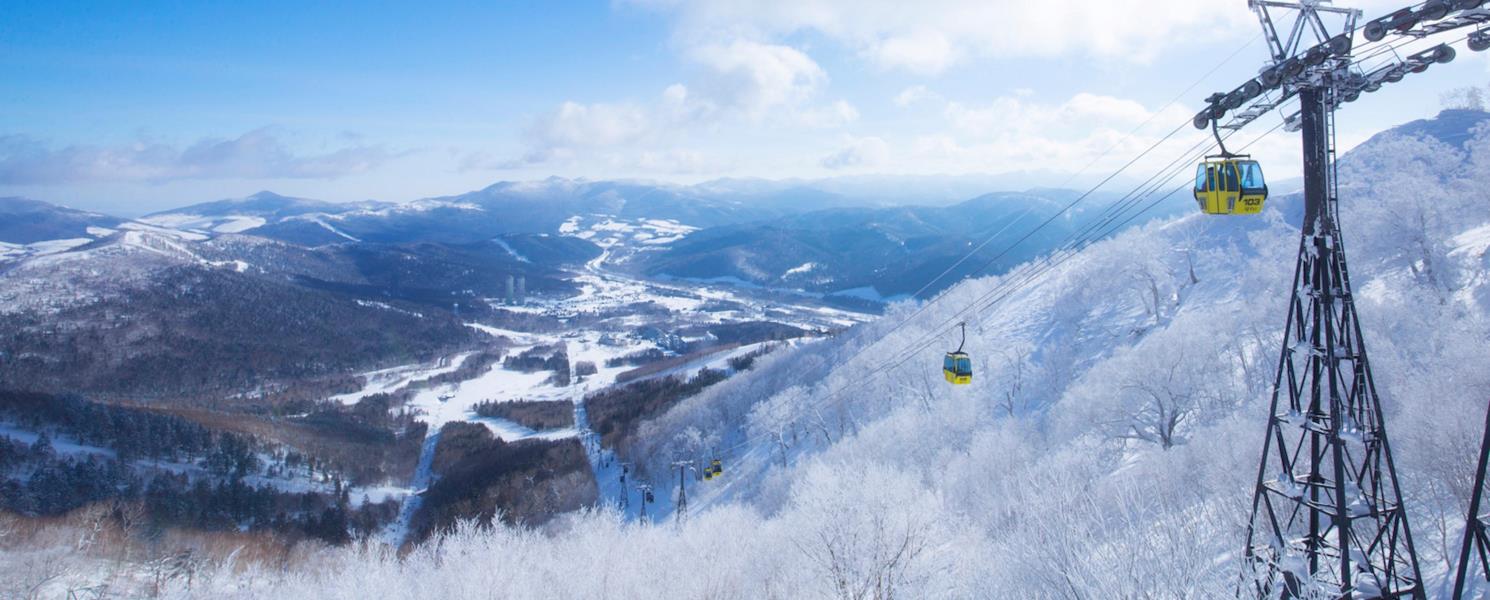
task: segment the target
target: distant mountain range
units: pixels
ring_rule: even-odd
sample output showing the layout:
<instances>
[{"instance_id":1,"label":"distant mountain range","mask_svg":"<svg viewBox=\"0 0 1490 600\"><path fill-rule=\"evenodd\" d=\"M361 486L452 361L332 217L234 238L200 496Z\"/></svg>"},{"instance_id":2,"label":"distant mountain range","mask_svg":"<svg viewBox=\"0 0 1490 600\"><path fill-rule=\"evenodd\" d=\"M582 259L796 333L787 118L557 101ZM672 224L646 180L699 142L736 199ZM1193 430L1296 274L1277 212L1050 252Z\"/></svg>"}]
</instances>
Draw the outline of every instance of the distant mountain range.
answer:
<instances>
[{"instance_id":1,"label":"distant mountain range","mask_svg":"<svg viewBox=\"0 0 1490 600\"><path fill-rule=\"evenodd\" d=\"M535 291L565 289L548 271L561 263L600 254L596 244L564 235L575 219L614 220L620 223L673 223L680 235L631 245L641 251L610 258L611 266L657 277L723 281L877 300L914 293L995 233L1017 239L1069 202L1076 192L1055 190L989 194L948 206L879 206L806 185L755 180L723 180L691 187L551 178L544 181L497 184L465 194L394 204L378 202L334 203L261 192L244 198L214 201L147 215L134 222L18 199L0 200L0 210L27 211L27 219L10 219L0 231L0 243L21 245L63 237L81 242L104 239L125 223L210 237L237 233L311 248L353 247L334 252L354 256L371 268L390 252L411 252L417 246L423 258L479 256L485 268L528 276ZM1082 222L1080 211L1014 246L992 242L925 291L930 294L972 273L995 273L1045 251ZM0 249L0 258L71 248L58 248Z\"/></svg>"},{"instance_id":2,"label":"distant mountain range","mask_svg":"<svg viewBox=\"0 0 1490 600\"><path fill-rule=\"evenodd\" d=\"M306 286L422 302L449 302L452 289L475 295L499 296L498 274L523 275L534 292L563 294L573 289L562 269L599 257L606 247L626 250L607 257L607 266L655 278L718 281L880 301L917 293L931 295L967 276L996 273L1049 251L1086 223L1114 198L1098 194L1036 232L1036 226L1060 212L1078 193L1067 189L985 194L951 204L947 199L989 183L981 177L885 177L802 180L723 179L689 186L627 181L595 181L552 178L540 181L502 182L468 193L397 204L373 201L337 203L260 192L244 198L213 201L151 214L134 221L18 198L0 198L0 271L18 260L62 254L78 248L134 243L178 234L192 237L172 244L188 246L222 236L274 240L336 265L334 277L321 271L280 273ZM1490 113L1449 109L1435 118L1406 124L1378 135L1423 136L1462 147L1470 130L1490 120ZM1159 216L1189 209L1189 200L1178 195L1149 214ZM635 239L593 237L607 228ZM580 219L601 228L581 233L575 226ZM263 271L264 262L244 261Z\"/></svg>"},{"instance_id":3,"label":"distant mountain range","mask_svg":"<svg viewBox=\"0 0 1490 600\"><path fill-rule=\"evenodd\" d=\"M246 198L198 204L149 215L141 220L154 224L192 229L241 232L310 246L360 241L386 243L423 242L470 243L508 234L556 233L564 223L574 216L599 215L628 219L655 219L675 221L699 228L773 218L804 211L853 204L843 197L807 188L743 186L686 187L615 181L587 181L552 178L533 182L504 182L461 195L422 199L405 204L370 202L338 204L281 196L265 191Z\"/></svg>"},{"instance_id":4,"label":"distant mountain range","mask_svg":"<svg viewBox=\"0 0 1490 600\"><path fill-rule=\"evenodd\" d=\"M15 244L28 244L51 240L94 237L90 227L96 232L118 226L123 220L115 217L56 206L44 202L14 197L0 198L0 241Z\"/></svg>"},{"instance_id":5,"label":"distant mountain range","mask_svg":"<svg viewBox=\"0 0 1490 600\"><path fill-rule=\"evenodd\" d=\"M1081 207L1037 230L1037 226L1057 214L1078 195L1070 191L1043 190L1034 192L989 194L947 207L844 208L815 211L761 222L717 227L700 231L671 246L665 252L644 256L640 268L649 275L708 280L738 280L749 284L876 299L933 294L970 275L997 273L1051 250L1109 202L1110 196L1087 198ZM1174 201L1155 213L1155 217L1185 208L1184 203Z\"/></svg>"}]
</instances>

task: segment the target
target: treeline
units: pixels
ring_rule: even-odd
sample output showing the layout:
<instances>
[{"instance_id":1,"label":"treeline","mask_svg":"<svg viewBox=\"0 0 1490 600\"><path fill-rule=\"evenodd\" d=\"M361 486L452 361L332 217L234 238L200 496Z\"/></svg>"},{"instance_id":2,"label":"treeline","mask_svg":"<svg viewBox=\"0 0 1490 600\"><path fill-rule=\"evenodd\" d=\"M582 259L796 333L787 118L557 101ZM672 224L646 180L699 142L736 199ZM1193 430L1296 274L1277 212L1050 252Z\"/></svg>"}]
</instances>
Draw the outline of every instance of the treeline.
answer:
<instances>
[{"instance_id":1,"label":"treeline","mask_svg":"<svg viewBox=\"0 0 1490 600\"><path fill-rule=\"evenodd\" d=\"M496 438L481 424L455 422L443 427L434 463L440 478L423 495L424 500L415 518L413 539L422 541L434 532L450 529L458 520L471 519L489 523L498 513L507 524L540 524L560 514L593 505L599 495L583 446L577 439L557 440L524 440L508 444Z\"/></svg>"},{"instance_id":2,"label":"treeline","mask_svg":"<svg viewBox=\"0 0 1490 600\"><path fill-rule=\"evenodd\" d=\"M458 383L474 379L486 373L492 365L503 359L504 352L499 349L491 349L478 352L466 358L458 368L453 371L436 375L411 382L399 391L410 395L418 390L434 388L449 384Z\"/></svg>"},{"instance_id":3,"label":"treeline","mask_svg":"<svg viewBox=\"0 0 1490 600\"><path fill-rule=\"evenodd\" d=\"M550 380L556 386L569 386L572 380L571 367L565 347L541 345L529 349L516 356L508 356L503 361L503 367L507 369L525 372L534 372L547 370L554 372ZM591 364L592 370L595 365Z\"/></svg>"},{"instance_id":4,"label":"treeline","mask_svg":"<svg viewBox=\"0 0 1490 600\"><path fill-rule=\"evenodd\" d=\"M781 344L770 344L762 347L742 355L730 358L727 363L732 370L737 372L749 370L753 367L757 359L776 350Z\"/></svg>"},{"instance_id":5,"label":"treeline","mask_svg":"<svg viewBox=\"0 0 1490 600\"><path fill-rule=\"evenodd\" d=\"M473 408L476 414L483 417L506 419L535 430L545 430L569 427L574 426L574 402L564 400L556 401L536 401L518 400L502 402L487 400L476 404Z\"/></svg>"},{"instance_id":6,"label":"treeline","mask_svg":"<svg viewBox=\"0 0 1490 600\"><path fill-rule=\"evenodd\" d=\"M83 443L113 450L122 461L141 458L175 461L192 461L215 453L218 464L251 462L255 442L233 433L216 432L180 417L131 408L90 402L75 396L58 396L33 392L0 391L0 416L29 430L56 430Z\"/></svg>"},{"instance_id":7,"label":"treeline","mask_svg":"<svg viewBox=\"0 0 1490 600\"><path fill-rule=\"evenodd\" d=\"M641 421L666 411L678 402L699 392L705 388L727 378L727 374L722 371L704 368L691 378L672 376L649 379L607 389L586 397L586 408L593 429L602 436L602 443L616 448L622 440L633 434Z\"/></svg>"},{"instance_id":8,"label":"treeline","mask_svg":"<svg viewBox=\"0 0 1490 600\"><path fill-rule=\"evenodd\" d=\"M534 372L548 370L568 369L568 361L567 354L564 348L555 346L539 345L524 351L516 356L508 356L503 361L503 367L507 369L525 372Z\"/></svg>"},{"instance_id":9,"label":"treeline","mask_svg":"<svg viewBox=\"0 0 1490 600\"><path fill-rule=\"evenodd\" d=\"M744 322L724 323L708 326L707 331L719 344L733 344L746 345L768 341L781 341L799 338L809 335L808 331L794 326L768 321L750 321Z\"/></svg>"},{"instance_id":10,"label":"treeline","mask_svg":"<svg viewBox=\"0 0 1490 600\"><path fill-rule=\"evenodd\" d=\"M612 357L605 360L605 366L609 368L614 368L624 366L640 366L660 361L667 358L667 354L662 350L658 348L649 348L641 351L631 353L621 356Z\"/></svg>"},{"instance_id":11,"label":"treeline","mask_svg":"<svg viewBox=\"0 0 1490 600\"><path fill-rule=\"evenodd\" d=\"M283 491L267 485L249 486L241 477L215 478L195 477L160 469L135 467L116 459L91 454L71 455L56 451L49 436L43 434L30 446L0 436L0 471L12 475L0 481L0 508L29 516L56 516L102 501L142 502L152 528L186 528L214 531L243 530L310 536L338 545L375 532L397 515L398 502L390 500L352 506L348 489L337 484L334 493Z\"/></svg>"},{"instance_id":12,"label":"treeline","mask_svg":"<svg viewBox=\"0 0 1490 600\"><path fill-rule=\"evenodd\" d=\"M291 453L286 459L301 459L310 475L317 469L339 473L356 485L372 485L387 481L407 481L412 475L427 427L409 410L396 410L404 401L402 392L397 395L382 393L365 396L352 406L330 401L311 402L300 406L302 413L271 424L279 427L278 435L291 445L302 450L307 456Z\"/></svg>"}]
</instances>

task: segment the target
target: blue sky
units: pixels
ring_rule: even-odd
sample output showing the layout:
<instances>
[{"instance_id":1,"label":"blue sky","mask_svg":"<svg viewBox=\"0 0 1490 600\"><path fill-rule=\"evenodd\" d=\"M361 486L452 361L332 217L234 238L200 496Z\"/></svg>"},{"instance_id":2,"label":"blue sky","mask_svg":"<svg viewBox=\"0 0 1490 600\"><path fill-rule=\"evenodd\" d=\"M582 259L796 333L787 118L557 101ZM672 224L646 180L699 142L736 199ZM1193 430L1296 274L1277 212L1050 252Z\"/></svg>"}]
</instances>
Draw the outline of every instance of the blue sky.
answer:
<instances>
[{"instance_id":1,"label":"blue sky","mask_svg":"<svg viewBox=\"0 0 1490 600\"><path fill-rule=\"evenodd\" d=\"M272 189L281 193L340 201L372 198L395 201L468 191L497 181L548 177L633 178L687 183L721 177L812 178L867 174L979 174L1002 178L1011 186L1064 184L1091 162L1076 184L1104 175L1199 109L1203 97L1253 75L1266 54L1244 0L1016 1L931 0L915 3L869 0L629 0L612 2L330 3L3 3L0 18L0 195L21 195L88 209L130 214ZM1393 86L1341 112L1340 138L1347 147L1386 127L1437 113L1441 92L1490 80L1490 61L1466 51L1460 60ZM1297 172L1296 137L1279 133L1256 147L1276 178ZM1201 134L1188 130L1143 166L1153 170ZM1355 4L1374 17L1396 4L1369 0ZM1240 47L1236 58L1200 79Z\"/></svg>"}]
</instances>

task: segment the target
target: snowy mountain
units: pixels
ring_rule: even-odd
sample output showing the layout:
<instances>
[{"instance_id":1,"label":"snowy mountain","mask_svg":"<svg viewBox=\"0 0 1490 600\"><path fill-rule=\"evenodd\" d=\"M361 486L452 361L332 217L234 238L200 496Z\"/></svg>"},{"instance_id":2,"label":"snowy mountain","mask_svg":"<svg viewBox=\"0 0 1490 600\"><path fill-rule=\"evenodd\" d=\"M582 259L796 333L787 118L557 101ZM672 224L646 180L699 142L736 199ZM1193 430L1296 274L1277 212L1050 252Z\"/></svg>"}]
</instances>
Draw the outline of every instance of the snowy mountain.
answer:
<instances>
[{"instance_id":1,"label":"snowy mountain","mask_svg":"<svg viewBox=\"0 0 1490 600\"><path fill-rule=\"evenodd\" d=\"M696 228L732 225L782 218L811 211L929 203L944 204L983 194L993 183L985 179L953 178L914 178L842 179L815 181L718 180L687 186L633 181L596 181L553 177L542 181L502 182L464 194L422 199L403 204L368 202L342 204L282 196L266 191L241 199L222 200L155 213L141 219L149 223L198 231L245 232L306 245L319 245L360 241L395 243L419 241L470 242L513 233L554 233L572 217L609 217L627 220L656 219L674 221ZM921 195L906 190L922 189Z\"/></svg>"},{"instance_id":2,"label":"snowy mountain","mask_svg":"<svg viewBox=\"0 0 1490 600\"><path fill-rule=\"evenodd\" d=\"M333 550L293 571L256 571L273 594L342 597L462 597L495 593L514 598L564 597L853 596L874 590L906 597L1230 597L1235 580L1298 234L1299 197L1282 196L1256 218L1180 217L1157 221L1092 245L1078 254L1033 261L1004 275L965 282L925 305L897 304L884 318L834 338L766 356L751 373L717 384L642 425L631 474L661 489L650 515L667 526L638 525L612 512L583 513L545 533L509 527L464 528L403 558ZM1341 162L1343 223L1360 310L1430 592L1441 596L1448 554L1455 552L1490 372L1483 349L1490 338L1490 211L1479 192L1490 182L1490 130L1480 127L1461 148L1422 137L1382 136L1348 154ZM951 388L935 378L941 352L959 341L951 325L966 319L976 374L974 386ZM677 520L675 460L705 461L721 457L725 475L708 482L688 479L688 520ZM270 592L235 587L241 573L212 586L220 595L256 597Z\"/></svg>"},{"instance_id":3,"label":"snowy mountain","mask_svg":"<svg viewBox=\"0 0 1490 600\"><path fill-rule=\"evenodd\" d=\"M422 199L404 204L365 203L344 205L285 198L264 192L243 200L209 203L147 216L150 222L203 229L226 228L306 245L319 245L363 241L385 243L429 241L460 243L479 241L506 234L554 233L574 216L672 220L696 227L742 222L849 203L839 196L803 189L737 191L727 186L680 186L621 181L594 181L553 178L531 182L501 182L466 194Z\"/></svg>"}]
</instances>

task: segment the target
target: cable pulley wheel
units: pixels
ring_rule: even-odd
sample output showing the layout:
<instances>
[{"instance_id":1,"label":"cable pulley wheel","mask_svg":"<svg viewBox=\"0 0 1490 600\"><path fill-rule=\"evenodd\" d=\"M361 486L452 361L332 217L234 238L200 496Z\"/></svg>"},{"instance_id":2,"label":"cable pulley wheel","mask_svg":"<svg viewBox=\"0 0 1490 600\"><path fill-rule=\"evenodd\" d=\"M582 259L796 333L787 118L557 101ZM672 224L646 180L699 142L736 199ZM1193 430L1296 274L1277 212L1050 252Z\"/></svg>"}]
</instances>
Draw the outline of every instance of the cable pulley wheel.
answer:
<instances>
[{"instance_id":1,"label":"cable pulley wheel","mask_svg":"<svg viewBox=\"0 0 1490 600\"><path fill-rule=\"evenodd\" d=\"M1482 32L1469 37L1467 45L1469 49L1475 52L1482 52L1490 49L1490 32Z\"/></svg>"},{"instance_id":2,"label":"cable pulley wheel","mask_svg":"<svg viewBox=\"0 0 1490 600\"><path fill-rule=\"evenodd\" d=\"M1440 64L1446 64L1451 62L1456 58L1457 54L1455 50L1451 46L1445 45L1441 45L1435 50L1434 61Z\"/></svg>"},{"instance_id":3,"label":"cable pulley wheel","mask_svg":"<svg viewBox=\"0 0 1490 600\"><path fill-rule=\"evenodd\" d=\"M1446 17L1451 8L1446 0L1428 0L1419 13L1420 18L1426 20L1435 21Z\"/></svg>"}]
</instances>

